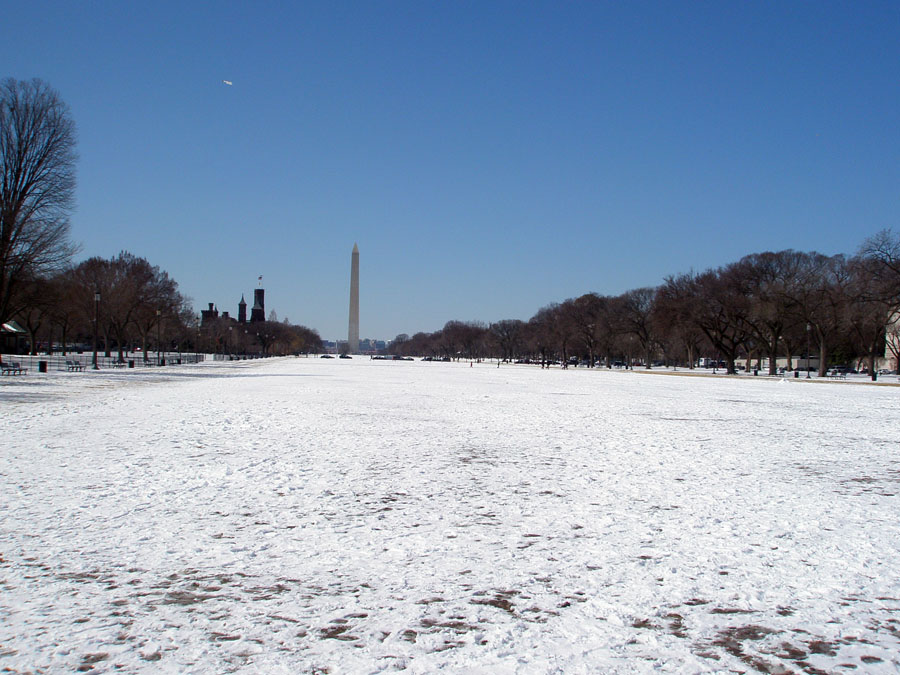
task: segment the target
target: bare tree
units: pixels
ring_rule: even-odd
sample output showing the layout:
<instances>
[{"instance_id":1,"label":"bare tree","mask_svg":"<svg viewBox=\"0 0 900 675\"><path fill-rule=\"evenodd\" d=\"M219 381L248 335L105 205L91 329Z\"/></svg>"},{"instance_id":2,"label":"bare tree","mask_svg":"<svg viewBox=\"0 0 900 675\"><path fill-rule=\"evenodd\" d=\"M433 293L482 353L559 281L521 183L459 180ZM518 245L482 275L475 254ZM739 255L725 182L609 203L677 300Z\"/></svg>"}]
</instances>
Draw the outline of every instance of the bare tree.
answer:
<instances>
[{"instance_id":1,"label":"bare tree","mask_svg":"<svg viewBox=\"0 0 900 675\"><path fill-rule=\"evenodd\" d=\"M865 241L860 250L859 255L874 261L871 272L874 276L874 281L878 290L894 301L900 302L900 234L896 234L891 230L883 230Z\"/></svg>"},{"instance_id":2,"label":"bare tree","mask_svg":"<svg viewBox=\"0 0 900 675\"><path fill-rule=\"evenodd\" d=\"M295 353L314 353L322 350L322 341L318 332L303 325L295 325L291 324L288 327L292 335L290 346L291 351Z\"/></svg>"},{"instance_id":3,"label":"bare tree","mask_svg":"<svg viewBox=\"0 0 900 675\"><path fill-rule=\"evenodd\" d=\"M539 356L542 369L549 368L553 359L556 339L555 326L558 319L559 305L554 303L540 309L527 323L527 342L531 351Z\"/></svg>"},{"instance_id":4,"label":"bare tree","mask_svg":"<svg viewBox=\"0 0 900 675\"><path fill-rule=\"evenodd\" d=\"M790 250L775 253L767 252L746 256L733 266L736 281L741 285L749 302L746 318L755 342L768 358L768 375L776 375L779 346L783 344L786 333L804 323L803 312L799 310L797 298L801 295L801 289L807 277L805 273L808 269L806 262L810 255Z\"/></svg>"},{"instance_id":5,"label":"bare tree","mask_svg":"<svg viewBox=\"0 0 900 675\"><path fill-rule=\"evenodd\" d=\"M550 311L547 316L549 320L547 326L551 339L551 343L558 352L563 368L568 368L570 349L577 336L577 331L573 317L575 311L575 300L570 298L558 305L549 306Z\"/></svg>"},{"instance_id":6,"label":"bare tree","mask_svg":"<svg viewBox=\"0 0 900 675\"><path fill-rule=\"evenodd\" d=\"M102 336L105 350L108 345L106 337L109 327L106 301L110 298L111 278L110 262L98 257L94 257L80 263L72 272L72 288L71 301L74 306L75 315L83 333L97 339ZM100 294L100 302L95 301L95 294Z\"/></svg>"},{"instance_id":7,"label":"bare tree","mask_svg":"<svg viewBox=\"0 0 900 675\"><path fill-rule=\"evenodd\" d=\"M82 316L90 323L95 315L94 294L99 293L101 297L99 308L101 320L98 330L106 336L111 334L116 342L119 362L124 362L124 349L139 336L144 360L149 362L148 341L150 337L162 336L160 321L165 319L165 326L180 343L183 336L182 324L188 321L187 300L177 291L177 284L166 273L144 259L123 251L116 257L108 260L97 257L82 261L73 272L76 302ZM109 341L104 339L106 351L109 356Z\"/></svg>"},{"instance_id":8,"label":"bare tree","mask_svg":"<svg viewBox=\"0 0 900 675\"><path fill-rule=\"evenodd\" d=\"M74 248L69 241L69 215L74 205L75 169L75 127L67 105L60 99L56 91L40 80L22 81L8 78L0 82L0 208L0 323L4 322L19 309L15 304L17 286L62 266L73 254Z\"/></svg>"},{"instance_id":9,"label":"bare tree","mask_svg":"<svg viewBox=\"0 0 900 675\"><path fill-rule=\"evenodd\" d=\"M660 337L667 359L672 356L676 364L683 358L690 370L694 368L705 338L701 330L691 318L692 304L689 299L679 296L680 288L676 279L670 278L657 289L651 318L656 332Z\"/></svg>"},{"instance_id":10,"label":"bare tree","mask_svg":"<svg viewBox=\"0 0 900 675\"><path fill-rule=\"evenodd\" d=\"M735 360L751 333L747 320L748 301L737 281L734 265L719 269L707 271L699 275L686 274L668 278L663 291L669 302L678 307L684 318L694 323L704 334L712 345L726 359L726 369L729 374L735 374Z\"/></svg>"},{"instance_id":11,"label":"bare tree","mask_svg":"<svg viewBox=\"0 0 900 675\"><path fill-rule=\"evenodd\" d=\"M789 323L783 337L789 370L792 366L791 356L806 337L804 324L809 326L817 349L819 365L819 377L826 374L832 346L840 339L845 301L843 287L847 284L844 280L848 273L845 258L841 255L829 257L814 252L802 254L799 262L796 282L788 292L791 296L790 313L797 314L796 320Z\"/></svg>"},{"instance_id":12,"label":"bare tree","mask_svg":"<svg viewBox=\"0 0 900 675\"><path fill-rule=\"evenodd\" d=\"M490 332L499 348L502 359L509 362L514 360L520 347L523 333L524 324L521 320L513 319L509 319L499 321L490 325Z\"/></svg>"},{"instance_id":13,"label":"bare tree","mask_svg":"<svg viewBox=\"0 0 900 675\"><path fill-rule=\"evenodd\" d=\"M187 300L178 292L178 284L157 266L153 266L145 259L123 254L126 258L133 291L132 297L136 304L131 315L132 324L136 327L141 338L144 360L148 361L147 346L154 327L159 337L157 349L165 352L165 346L159 343L168 341L168 329L176 328L178 319L183 313Z\"/></svg>"},{"instance_id":14,"label":"bare tree","mask_svg":"<svg viewBox=\"0 0 900 675\"><path fill-rule=\"evenodd\" d=\"M626 292L622 297L622 310L621 317L624 332L637 338L644 356L646 370L652 366L652 356L657 339L654 330L655 326L652 317L655 297L657 293L655 288L645 287Z\"/></svg>"},{"instance_id":15,"label":"bare tree","mask_svg":"<svg viewBox=\"0 0 900 675\"><path fill-rule=\"evenodd\" d=\"M77 290L73 267L67 267L55 275L49 280L52 289L51 294L55 301L51 311L51 319L54 326L60 330L60 345L62 354L66 355L68 348L68 340L70 331L77 325L78 313L76 294Z\"/></svg>"},{"instance_id":16,"label":"bare tree","mask_svg":"<svg viewBox=\"0 0 900 675\"><path fill-rule=\"evenodd\" d=\"M30 354L35 356L38 352L38 337L41 330L49 324L55 300L52 294L53 289L48 280L41 278L31 279L20 287L23 300L23 306L15 315L17 320L29 334L30 348Z\"/></svg>"},{"instance_id":17,"label":"bare tree","mask_svg":"<svg viewBox=\"0 0 900 675\"><path fill-rule=\"evenodd\" d=\"M487 341L489 333L487 324L477 321L472 321L466 323L466 330L463 335L463 346L468 358L479 360L485 356L487 349Z\"/></svg>"},{"instance_id":18,"label":"bare tree","mask_svg":"<svg viewBox=\"0 0 900 675\"><path fill-rule=\"evenodd\" d=\"M847 261L847 283L844 287L846 303L844 318L847 332L856 345L857 351L866 361L868 372L872 381L877 379L878 359L885 357L888 325L896 311L896 307L886 286L891 282L883 276L877 260L867 257L857 256Z\"/></svg>"},{"instance_id":19,"label":"bare tree","mask_svg":"<svg viewBox=\"0 0 900 675\"><path fill-rule=\"evenodd\" d=\"M565 303L573 334L576 339L587 352L589 367L593 367L598 353L598 341L601 322L601 315L603 308L603 300L595 293L588 293Z\"/></svg>"}]
</instances>

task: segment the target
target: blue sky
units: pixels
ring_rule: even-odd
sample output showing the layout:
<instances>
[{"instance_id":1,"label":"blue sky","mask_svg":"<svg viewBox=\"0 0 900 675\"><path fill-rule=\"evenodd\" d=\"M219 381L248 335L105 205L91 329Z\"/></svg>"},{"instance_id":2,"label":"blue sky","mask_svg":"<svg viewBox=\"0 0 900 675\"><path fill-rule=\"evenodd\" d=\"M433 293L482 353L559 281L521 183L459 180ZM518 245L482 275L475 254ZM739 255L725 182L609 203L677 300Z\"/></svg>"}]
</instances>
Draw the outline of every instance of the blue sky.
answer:
<instances>
[{"instance_id":1,"label":"blue sky","mask_svg":"<svg viewBox=\"0 0 900 675\"><path fill-rule=\"evenodd\" d=\"M361 336L382 338L440 328L446 320L529 319L541 306L592 291L608 294L661 283L666 275L725 264L752 252L790 248L852 254L867 235L897 225L900 208L900 4L893 2L422 2L247 3L5 2L0 30L0 77L43 78L69 103L79 131L78 204L71 229L84 257L130 251L167 270L200 310L208 301L233 314L263 274L268 310L318 330L325 339L346 338L351 249L357 241L361 252Z\"/></svg>"}]
</instances>

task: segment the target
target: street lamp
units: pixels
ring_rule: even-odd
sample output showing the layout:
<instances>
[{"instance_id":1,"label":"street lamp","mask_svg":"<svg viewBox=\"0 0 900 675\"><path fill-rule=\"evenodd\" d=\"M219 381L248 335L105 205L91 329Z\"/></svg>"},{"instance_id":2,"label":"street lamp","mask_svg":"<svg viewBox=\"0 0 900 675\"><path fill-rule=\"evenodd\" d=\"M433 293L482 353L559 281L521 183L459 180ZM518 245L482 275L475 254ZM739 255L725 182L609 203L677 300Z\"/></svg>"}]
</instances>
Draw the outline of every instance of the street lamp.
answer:
<instances>
[{"instance_id":1,"label":"street lamp","mask_svg":"<svg viewBox=\"0 0 900 675\"><path fill-rule=\"evenodd\" d=\"M157 322L157 365L161 367L161 358L160 351L161 343L160 339L161 327L161 310L157 308L156 312Z\"/></svg>"},{"instance_id":2,"label":"street lamp","mask_svg":"<svg viewBox=\"0 0 900 675\"><path fill-rule=\"evenodd\" d=\"M229 360L231 360L232 348L231 350L232 344L233 326L229 326L228 329L229 333L228 334L228 346Z\"/></svg>"},{"instance_id":3,"label":"street lamp","mask_svg":"<svg viewBox=\"0 0 900 675\"><path fill-rule=\"evenodd\" d=\"M810 337L811 327L810 323L806 323L807 347L807 355L806 353L807 366L806 379L811 379L810 376Z\"/></svg>"},{"instance_id":4,"label":"street lamp","mask_svg":"<svg viewBox=\"0 0 900 675\"><path fill-rule=\"evenodd\" d=\"M92 368L95 370L99 370L97 355L98 341L99 315L99 305L101 297L99 290L94 293L95 307L94 330L93 343L93 347Z\"/></svg>"}]
</instances>

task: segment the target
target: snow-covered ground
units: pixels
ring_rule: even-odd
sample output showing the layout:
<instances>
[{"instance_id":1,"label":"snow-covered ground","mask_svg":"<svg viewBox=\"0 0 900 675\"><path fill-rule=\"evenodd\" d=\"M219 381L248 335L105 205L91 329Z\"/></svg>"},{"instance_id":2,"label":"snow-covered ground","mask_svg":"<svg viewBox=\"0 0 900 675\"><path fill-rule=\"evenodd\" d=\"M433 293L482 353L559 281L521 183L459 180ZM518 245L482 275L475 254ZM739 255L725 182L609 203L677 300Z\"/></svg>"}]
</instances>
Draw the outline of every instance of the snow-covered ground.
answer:
<instances>
[{"instance_id":1,"label":"snow-covered ground","mask_svg":"<svg viewBox=\"0 0 900 675\"><path fill-rule=\"evenodd\" d=\"M290 358L134 371L34 374L0 380L0 671L367 673L384 671L538 673L758 671L767 672L897 672L900 659L900 388L762 378L684 377L584 369L542 371L537 367Z\"/></svg>"}]
</instances>

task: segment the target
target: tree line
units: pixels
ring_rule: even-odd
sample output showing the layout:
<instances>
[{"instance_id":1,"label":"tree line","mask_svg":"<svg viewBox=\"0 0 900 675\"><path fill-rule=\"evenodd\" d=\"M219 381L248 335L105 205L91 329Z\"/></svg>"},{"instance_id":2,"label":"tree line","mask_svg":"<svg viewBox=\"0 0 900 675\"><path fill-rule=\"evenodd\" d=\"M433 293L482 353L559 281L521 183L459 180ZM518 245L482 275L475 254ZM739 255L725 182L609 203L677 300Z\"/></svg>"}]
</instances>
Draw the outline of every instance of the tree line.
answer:
<instances>
[{"instance_id":1,"label":"tree line","mask_svg":"<svg viewBox=\"0 0 900 675\"><path fill-rule=\"evenodd\" d=\"M237 355L246 354L277 355L317 353L323 351L323 341L317 331L302 325L291 324L287 318L279 322L273 310L269 315L268 320L243 324L230 317L219 317L205 322L197 328L201 341L209 352L225 353Z\"/></svg>"},{"instance_id":2,"label":"tree line","mask_svg":"<svg viewBox=\"0 0 900 675\"><path fill-rule=\"evenodd\" d=\"M660 286L634 289L615 296L589 293L541 308L527 321L508 319L493 323L450 321L438 332L397 335L389 348L394 354L456 359L493 358L539 362L543 366L553 363L616 366L682 365L692 369L701 357L710 357L732 375L743 359L749 368L768 360L768 374L776 374L778 358L787 359L787 368L793 367L792 358L800 354L817 359L820 376L832 365L863 361L873 380L877 378L877 364L880 357L900 358L900 236L887 229L866 240L854 257L789 250L751 254L733 263L700 273L691 272L667 277Z\"/></svg>"},{"instance_id":3,"label":"tree line","mask_svg":"<svg viewBox=\"0 0 900 675\"><path fill-rule=\"evenodd\" d=\"M40 348L49 352L55 343L64 355L73 344L80 350L92 344L96 333L100 350L122 362L129 351L141 351L146 361L153 350L264 355L316 352L322 344L317 332L304 326L295 326L287 322L269 321L241 324L230 318L218 318L203 324L199 322L189 299L179 292L177 283L162 269L126 251L110 259L94 257L49 275L34 277L19 285L11 306L12 317L28 334L30 352L35 355Z\"/></svg>"},{"instance_id":4,"label":"tree line","mask_svg":"<svg viewBox=\"0 0 900 675\"><path fill-rule=\"evenodd\" d=\"M69 109L54 90L41 80L21 81L9 78L0 81L0 325L15 319L28 333L31 353L36 353L41 343L50 351L57 342L64 354L73 343L82 347L98 339L108 357L115 350L121 362L126 352L140 348L146 358L151 346L162 351L177 350L258 353L263 355L317 351L322 347L318 334L309 328L271 321L242 325L232 320L220 319L201 326L188 301L165 271L126 251L110 259L93 257L74 266L71 261L78 249L70 241L70 215L74 207L76 131Z\"/></svg>"}]
</instances>

